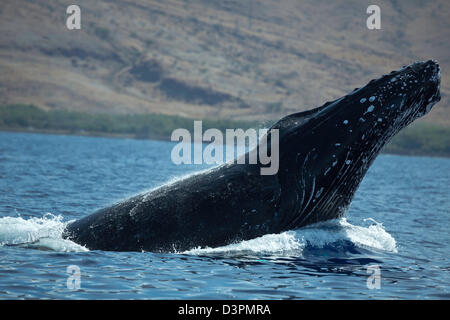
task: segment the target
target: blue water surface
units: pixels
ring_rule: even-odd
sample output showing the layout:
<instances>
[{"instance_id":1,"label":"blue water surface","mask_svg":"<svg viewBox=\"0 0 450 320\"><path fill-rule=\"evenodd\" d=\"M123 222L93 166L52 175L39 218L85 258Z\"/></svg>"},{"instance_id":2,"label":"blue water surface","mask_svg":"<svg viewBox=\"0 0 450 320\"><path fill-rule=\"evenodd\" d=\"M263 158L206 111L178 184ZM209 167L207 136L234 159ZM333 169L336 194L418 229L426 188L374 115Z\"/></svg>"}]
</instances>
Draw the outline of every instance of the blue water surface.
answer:
<instances>
[{"instance_id":1,"label":"blue water surface","mask_svg":"<svg viewBox=\"0 0 450 320\"><path fill-rule=\"evenodd\" d=\"M380 155L367 174L355 196L346 218L276 235L271 235L219 248L194 248L187 252L166 254L145 252L115 252L91 251L61 238L61 232L68 221L82 217L98 209L186 174L207 168L195 165L176 166L169 160L173 142L0 132L0 298L85 299L450 299L449 231L450 221L450 159ZM70 265L80 269L80 287L74 286L67 269Z\"/></svg>"}]
</instances>

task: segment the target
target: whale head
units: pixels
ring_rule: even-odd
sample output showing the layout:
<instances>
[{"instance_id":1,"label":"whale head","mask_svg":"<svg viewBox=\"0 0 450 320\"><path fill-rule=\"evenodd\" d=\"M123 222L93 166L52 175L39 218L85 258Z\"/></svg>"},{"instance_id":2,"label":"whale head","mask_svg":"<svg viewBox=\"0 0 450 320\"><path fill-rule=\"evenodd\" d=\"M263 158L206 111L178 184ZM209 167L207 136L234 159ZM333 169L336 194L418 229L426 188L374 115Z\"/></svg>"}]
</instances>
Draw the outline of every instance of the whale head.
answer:
<instances>
[{"instance_id":1,"label":"whale head","mask_svg":"<svg viewBox=\"0 0 450 320\"><path fill-rule=\"evenodd\" d=\"M385 144L398 132L413 121L429 112L434 104L440 101L440 68L436 61L418 62L371 81L366 85L337 100L328 102L321 107L308 111L290 115L280 120L270 129L279 129L280 169L278 174L281 185L287 195L281 205L292 210L290 218L285 221L286 228L293 228L316 222L340 217L345 213L358 187L369 167Z\"/></svg>"}]
</instances>

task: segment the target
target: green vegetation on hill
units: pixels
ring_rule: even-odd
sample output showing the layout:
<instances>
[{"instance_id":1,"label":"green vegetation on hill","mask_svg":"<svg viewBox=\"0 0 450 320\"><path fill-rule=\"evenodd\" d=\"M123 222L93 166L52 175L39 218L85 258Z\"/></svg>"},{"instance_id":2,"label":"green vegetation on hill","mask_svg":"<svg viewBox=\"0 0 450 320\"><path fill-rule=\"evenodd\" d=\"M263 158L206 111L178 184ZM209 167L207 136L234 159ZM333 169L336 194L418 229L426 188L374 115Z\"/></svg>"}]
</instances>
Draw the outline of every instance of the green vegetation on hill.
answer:
<instances>
[{"instance_id":1,"label":"green vegetation on hill","mask_svg":"<svg viewBox=\"0 0 450 320\"><path fill-rule=\"evenodd\" d=\"M386 153L413 155L440 156L450 157L450 128L446 127L422 123L415 123L402 130L399 134L395 136L392 140L384 149L385 154Z\"/></svg>"},{"instance_id":2,"label":"green vegetation on hill","mask_svg":"<svg viewBox=\"0 0 450 320\"><path fill-rule=\"evenodd\" d=\"M60 132L75 134L131 135L137 138L169 139L173 130L177 128L185 128L193 131L193 119L176 116L157 114L130 114L126 115L110 114L91 114L62 110L45 111L32 105L2 105L0 109L0 130ZM385 153L450 157L450 128L427 124L417 123L401 131L384 149ZM216 128L224 131L228 128L241 128L245 129L259 126L256 122L205 119L203 123L203 130L210 128Z\"/></svg>"},{"instance_id":3,"label":"green vegetation on hill","mask_svg":"<svg viewBox=\"0 0 450 320\"><path fill-rule=\"evenodd\" d=\"M92 114L63 110L57 110L45 111L33 105L4 105L0 107L0 129L7 130L31 131L64 132L74 134L95 134L118 135L131 135L137 138L169 139L173 130L177 128L186 128L192 132L194 119L177 116L158 114L127 114L123 115L115 114ZM223 131L227 128L241 128L245 129L256 126L256 122L205 119L203 121L203 131L209 128L216 128Z\"/></svg>"}]
</instances>

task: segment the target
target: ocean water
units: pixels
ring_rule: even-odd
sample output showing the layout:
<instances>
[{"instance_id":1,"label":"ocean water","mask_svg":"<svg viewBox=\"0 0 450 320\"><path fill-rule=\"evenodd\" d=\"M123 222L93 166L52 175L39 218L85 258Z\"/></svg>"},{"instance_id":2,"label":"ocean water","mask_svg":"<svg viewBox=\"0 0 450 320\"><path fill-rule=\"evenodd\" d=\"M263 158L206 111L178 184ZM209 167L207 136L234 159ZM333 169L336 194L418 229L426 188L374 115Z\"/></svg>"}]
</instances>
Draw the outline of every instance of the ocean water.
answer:
<instances>
[{"instance_id":1,"label":"ocean water","mask_svg":"<svg viewBox=\"0 0 450 320\"><path fill-rule=\"evenodd\" d=\"M450 235L450 160L441 158L412 157L380 155L364 179L345 218L279 234L273 234L219 248L193 248L186 252L166 254L146 252L115 252L93 251L61 238L61 233L67 223L108 205L176 178L203 169L208 166L175 166L170 160L170 152L174 144L169 142L0 132L0 298L79 299L450 299ZM80 275L72 274L73 270L80 270Z\"/></svg>"}]
</instances>

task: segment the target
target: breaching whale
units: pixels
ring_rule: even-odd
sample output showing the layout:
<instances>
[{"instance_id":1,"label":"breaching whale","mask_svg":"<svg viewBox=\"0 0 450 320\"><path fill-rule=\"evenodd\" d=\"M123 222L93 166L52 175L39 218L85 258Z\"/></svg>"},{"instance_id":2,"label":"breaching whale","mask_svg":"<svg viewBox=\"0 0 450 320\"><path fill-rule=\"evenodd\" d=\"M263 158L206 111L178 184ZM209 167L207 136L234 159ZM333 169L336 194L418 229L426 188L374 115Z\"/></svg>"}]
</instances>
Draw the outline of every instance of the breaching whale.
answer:
<instances>
[{"instance_id":1,"label":"breaching whale","mask_svg":"<svg viewBox=\"0 0 450 320\"><path fill-rule=\"evenodd\" d=\"M62 236L91 249L121 251L150 251L159 252L182 251L196 247L215 247L272 233L277 233L322 221L342 217L350 204L356 190L368 169L384 145L400 130L416 119L427 113L440 99L440 68L436 61L418 62L377 79L341 98L309 111L292 114L281 119L269 129L268 136L273 129L279 129L279 172L274 175L260 175L260 164L238 164L228 163L202 173L196 174L136 196L68 224Z\"/></svg>"}]
</instances>

